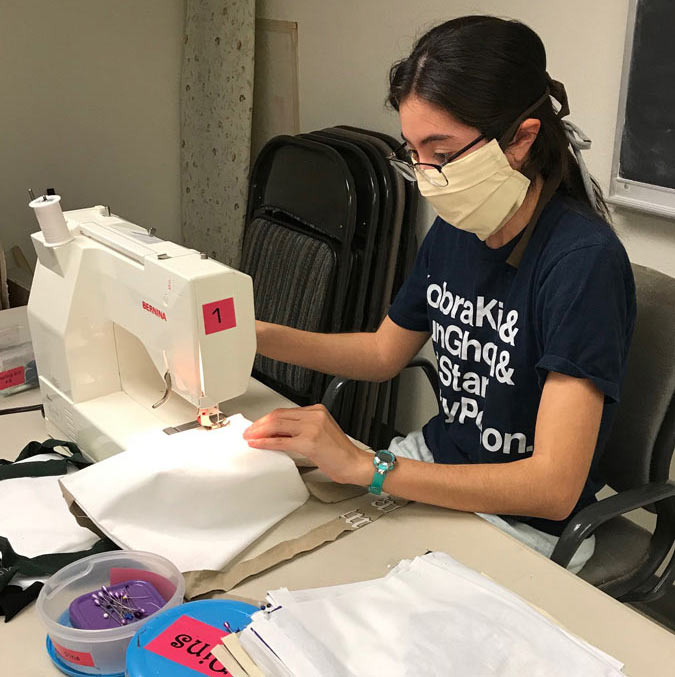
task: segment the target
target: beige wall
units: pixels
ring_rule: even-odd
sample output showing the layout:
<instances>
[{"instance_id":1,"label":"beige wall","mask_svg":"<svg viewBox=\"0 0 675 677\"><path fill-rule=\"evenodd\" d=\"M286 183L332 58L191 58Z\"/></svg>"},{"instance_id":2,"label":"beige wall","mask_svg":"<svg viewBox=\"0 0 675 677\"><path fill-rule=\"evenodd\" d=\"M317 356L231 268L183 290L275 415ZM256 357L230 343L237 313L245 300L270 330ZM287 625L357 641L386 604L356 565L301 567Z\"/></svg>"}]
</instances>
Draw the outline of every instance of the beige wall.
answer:
<instances>
[{"instance_id":1,"label":"beige wall","mask_svg":"<svg viewBox=\"0 0 675 677\"><path fill-rule=\"evenodd\" d=\"M308 131L334 124L348 124L382 130L397 136L400 132L396 114L384 108L389 65L408 53L414 39L428 28L443 20L469 13L489 13L523 20L539 33L547 48L549 73L566 84L571 105L572 119L593 138L593 148L586 154L587 164L606 190L609 184L615 131L628 0L572 0L562 3L557 0L452 0L401 0L321 2L314 0L258 0L257 16L298 22L300 131ZM675 221L621 209L615 212L615 225L633 261L653 267L675 276ZM422 379L411 379L403 388L405 404L400 419L403 429L421 425L434 409L433 395ZM433 218L430 210L424 209L419 223L420 235L425 233Z\"/></svg>"},{"instance_id":2,"label":"beige wall","mask_svg":"<svg viewBox=\"0 0 675 677\"><path fill-rule=\"evenodd\" d=\"M179 177L179 82L185 0L29 0L2 0L0 7L0 130L0 237L6 249L18 243L31 258L32 250L28 235L37 225L27 205L29 185L38 193L53 185L62 196L65 209L108 203L117 214L146 226L155 226L163 238L180 238Z\"/></svg>"}]
</instances>

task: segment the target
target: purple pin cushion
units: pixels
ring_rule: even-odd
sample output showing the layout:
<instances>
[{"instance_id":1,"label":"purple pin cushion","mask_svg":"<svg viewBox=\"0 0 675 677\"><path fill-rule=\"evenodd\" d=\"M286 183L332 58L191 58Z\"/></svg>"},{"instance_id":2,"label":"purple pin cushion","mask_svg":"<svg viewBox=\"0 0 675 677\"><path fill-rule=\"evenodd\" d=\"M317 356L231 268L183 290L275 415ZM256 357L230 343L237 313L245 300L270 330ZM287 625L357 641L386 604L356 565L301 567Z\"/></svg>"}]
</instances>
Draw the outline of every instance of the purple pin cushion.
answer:
<instances>
[{"instance_id":1,"label":"purple pin cushion","mask_svg":"<svg viewBox=\"0 0 675 677\"><path fill-rule=\"evenodd\" d=\"M77 597L69 606L70 623L74 628L91 630L114 628L124 626L147 617L157 611L165 605L165 601L154 586L149 582L141 580L129 580L109 586L102 586L97 589Z\"/></svg>"}]
</instances>

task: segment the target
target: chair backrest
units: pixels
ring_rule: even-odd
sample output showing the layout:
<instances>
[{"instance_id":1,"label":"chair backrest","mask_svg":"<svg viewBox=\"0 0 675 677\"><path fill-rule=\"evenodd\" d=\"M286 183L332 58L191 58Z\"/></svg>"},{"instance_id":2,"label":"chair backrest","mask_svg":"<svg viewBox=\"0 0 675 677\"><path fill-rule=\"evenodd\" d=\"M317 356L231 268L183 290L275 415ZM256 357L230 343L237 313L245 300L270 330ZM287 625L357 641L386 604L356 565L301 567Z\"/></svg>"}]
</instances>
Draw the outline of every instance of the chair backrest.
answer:
<instances>
[{"instance_id":1,"label":"chair backrest","mask_svg":"<svg viewBox=\"0 0 675 677\"><path fill-rule=\"evenodd\" d=\"M612 488L619 491L667 479L675 442L675 279L644 266L633 265L637 299L637 317L618 409L600 464L601 476Z\"/></svg>"},{"instance_id":2,"label":"chair backrest","mask_svg":"<svg viewBox=\"0 0 675 677\"><path fill-rule=\"evenodd\" d=\"M365 153L358 146L320 131L300 136L324 144L337 150L346 162L352 175L357 193L356 208L356 225L352 241L352 248L354 255L354 266L351 272L350 286L347 297L348 304L344 314L345 320L344 331L363 330L364 316L368 293L368 276L373 264L372 259L377 231L380 206L380 194L377 176Z\"/></svg>"},{"instance_id":3,"label":"chair backrest","mask_svg":"<svg viewBox=\"0 0 675 677\"><path fill-rule=\"evenodd\" d=\"M334 277L336 269L335 252L326 242L262 218L256 218L247 227L243 245L241 269L253 278L254 296L257 319L289 326L308 331L326 331L331 309ZM318 376L315 372L258 355L255 360L254 371L263 376L292 397L310 396Z\"/></svg>"},{"instance_id":4,"label":"chair backrest","mask_svg":"<svg viewBox=\"0 0 675 677\"><path fill-rule=\"evenodd\" d=\"M324 145L310 140L281 135L273 138L261 150L253 166L250 183L247 222L264 213L282 212L296 222L339 242L346 242L350 248L356 220L356 191L352 177L345 162L338 152Z\"/></svg>"},{"instance_id":5,"label":"chair backrest","mask_svg":"<svg viewBox=\"0 0 675 677\"><path fill-rule=\"evenodd\" d=\"M397 293L405 280L412 271L418 249L416 233L416 221L418 209L419 191L415 183L404 181L405 202L399 249L400 262L397 268L393 289L393 295ZM380 132L346 125L340 125L336 128L355 132L371 136L383 142L387 147L386 155L400 147L401 140Z\"/></svg>"},{"instance_id":6,"label":"chair backrest","mask_svg":"<svg viewBox=\"0 0 675 677\"><path fill-rule=\"evenodd\" d=\"M341 331L350 271L353 264L352 242L356 221L356 190L353 178L345 161L336 150L320 143L301 138L281 135L273 138L263 147L254 164L251 176L247 211L246 230L255 219L261 218L267 223L273 222L318 240L322 239L334 250L337 262L334 269L331 322L326 330Z\"/></svg>"}]
</instances>

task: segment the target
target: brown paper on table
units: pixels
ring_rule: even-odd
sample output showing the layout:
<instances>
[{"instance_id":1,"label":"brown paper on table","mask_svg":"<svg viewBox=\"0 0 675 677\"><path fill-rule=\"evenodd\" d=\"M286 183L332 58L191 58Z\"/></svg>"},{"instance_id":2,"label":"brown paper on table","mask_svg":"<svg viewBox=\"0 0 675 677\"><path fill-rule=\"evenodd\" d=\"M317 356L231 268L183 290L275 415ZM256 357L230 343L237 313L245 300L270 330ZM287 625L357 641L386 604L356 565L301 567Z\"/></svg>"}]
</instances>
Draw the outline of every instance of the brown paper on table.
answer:
<instances>
[{"instance_id":1,"label":"brown paper on table","mask_svg":"<svg viewBox=\"0 0 675 677\"><path fill-rule=\"evenodd\" d=\"M368 493L364 486L337 483L331 480L327 475L317 468L301 473L302 479L311 495L323 503L331 504L336 503Z\"/></svg>"},{"instance_id":2,"label":"brown paper on table","mask_svg":"<svg viewBox=\"0 0 675 677\"><path fill-rule=\"evenodd\" d=\"M74 498L72 494L64 487L59 479L59 487L65 500L70 512L74 517L77 523L82 527L90 530L101 539L108 539L109 537L101 531L98 527L83 510Z\"/></svg>"},{"instance_id":3,"label":"brown paper on table","mask_svg":"<svg viewBox=\"0 0 675 677\"><path fill-rule=\"evenodd\" d=\"M185 597L191 599L217 591L227 592L245 580L293 558L299 554L310 551L335 540L344 533L356 530L369 524L390 512L408 504L407 500L391 497L375 497L369 494L350 506L349 510L297 537L281 542L262 553L248 560L241 561L220 571L208 570L199 570L184 572L186 588Z\"/></svg>"}]
</instances>

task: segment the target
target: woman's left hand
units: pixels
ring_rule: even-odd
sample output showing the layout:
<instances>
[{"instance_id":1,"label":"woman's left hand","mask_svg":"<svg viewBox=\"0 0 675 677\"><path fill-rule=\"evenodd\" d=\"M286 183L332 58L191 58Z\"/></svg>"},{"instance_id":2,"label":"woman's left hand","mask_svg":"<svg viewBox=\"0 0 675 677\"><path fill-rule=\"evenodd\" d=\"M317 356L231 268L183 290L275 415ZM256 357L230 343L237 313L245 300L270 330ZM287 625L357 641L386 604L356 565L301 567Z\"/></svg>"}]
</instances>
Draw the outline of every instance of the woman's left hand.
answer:
<instances>
[{"instance_id":1,"label":"woman's left hand","mask_svg":"<svg viewBox=\"0 0 675 677\"><path fill-rule=\"evenodd\" d=\"M310 407L277 409L253 423L244 433L244 439L248 441L249 447L299 453L310 459L335 482L367 485L372 477L372 455L356 446L341 429L323 405L315 405Z\"/></svg>"}]
</instances>

